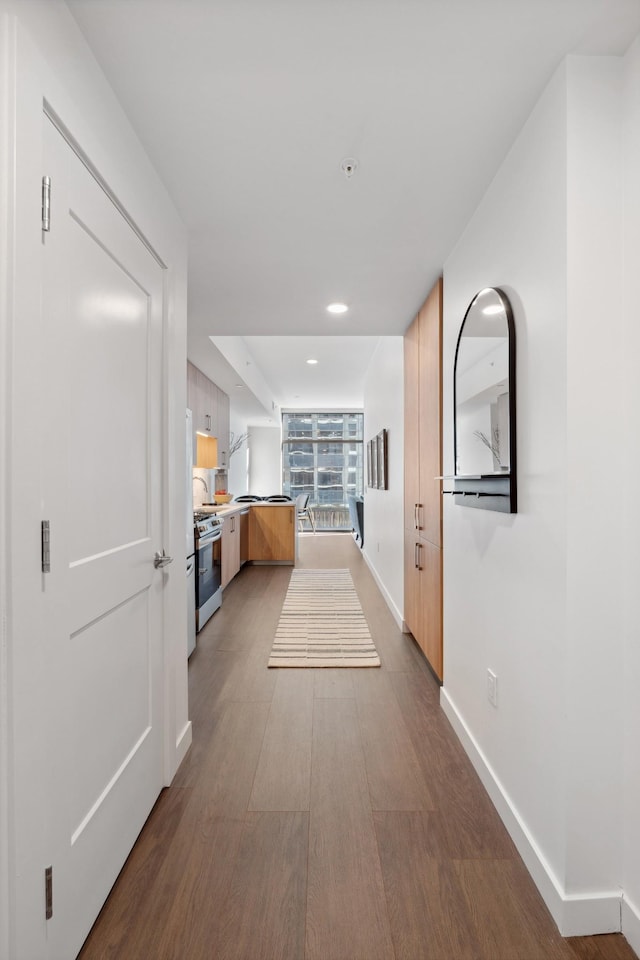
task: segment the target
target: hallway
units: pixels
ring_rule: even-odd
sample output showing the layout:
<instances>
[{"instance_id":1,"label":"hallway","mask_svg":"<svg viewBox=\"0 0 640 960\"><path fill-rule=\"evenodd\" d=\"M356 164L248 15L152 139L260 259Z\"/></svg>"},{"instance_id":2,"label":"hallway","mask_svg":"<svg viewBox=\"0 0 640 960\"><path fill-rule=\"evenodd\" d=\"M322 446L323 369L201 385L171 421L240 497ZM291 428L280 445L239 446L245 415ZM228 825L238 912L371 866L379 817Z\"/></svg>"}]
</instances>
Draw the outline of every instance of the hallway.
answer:
<instances>
[{"instance_id":1,"label":"hallway","mask_svg":"<svg viewBox=\"0 0 640 960\"><path fill-rule=\"evenodd\" d=\"M620 935L563 940L439 706L439 689L412 639L400 633L356 545L349 535L300 537L300 565L311 568L349 567L381 659L381 669L309 670L267 670L266 665L291 567L247 566L225 590L223 606L202 631L189 668L193 745L172 785L160 797L80 955L81 960L349 960L632 960L634 954Z\"/></svg>"}]
</instances>

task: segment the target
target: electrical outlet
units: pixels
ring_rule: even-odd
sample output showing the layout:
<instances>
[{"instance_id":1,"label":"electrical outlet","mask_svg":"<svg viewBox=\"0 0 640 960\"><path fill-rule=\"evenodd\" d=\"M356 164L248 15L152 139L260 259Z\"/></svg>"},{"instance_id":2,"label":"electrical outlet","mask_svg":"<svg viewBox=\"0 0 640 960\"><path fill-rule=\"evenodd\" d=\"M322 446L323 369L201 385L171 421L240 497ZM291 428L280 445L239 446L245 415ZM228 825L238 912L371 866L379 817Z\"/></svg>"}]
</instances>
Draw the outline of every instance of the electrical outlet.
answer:
<instances>
[{"instance_id":1,"label":"electrical outlet","mask_svg":"<svg viewBox=\"0 0 640 960\"><path fill-rule=\"evenodd\" d=\"M498 705L497 699L498 695L498 679L496 674L489 668L487 671L487 695L490 702L496 709Z\"/></svg>"}]
</instances>

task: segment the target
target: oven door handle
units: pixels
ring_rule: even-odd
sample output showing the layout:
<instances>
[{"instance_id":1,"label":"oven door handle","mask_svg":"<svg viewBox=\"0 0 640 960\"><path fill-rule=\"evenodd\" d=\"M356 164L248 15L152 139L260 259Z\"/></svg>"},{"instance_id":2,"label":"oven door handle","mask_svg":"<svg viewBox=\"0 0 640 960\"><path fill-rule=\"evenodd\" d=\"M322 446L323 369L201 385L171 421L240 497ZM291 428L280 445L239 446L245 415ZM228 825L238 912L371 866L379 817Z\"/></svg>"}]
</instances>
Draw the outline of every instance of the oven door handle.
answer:
<instances>
[{"instance_id":1,"label":"oven door handle","mask_svg":"<svg viewBox=\"0 0 640 960\"><path fill-rule=\"evenodd\" d=\"M209 535L203 538L199 538L196 542L196 550L201 549L221 539L221 532L217 532L213 535Z\"/></svg>"}]
</instances>

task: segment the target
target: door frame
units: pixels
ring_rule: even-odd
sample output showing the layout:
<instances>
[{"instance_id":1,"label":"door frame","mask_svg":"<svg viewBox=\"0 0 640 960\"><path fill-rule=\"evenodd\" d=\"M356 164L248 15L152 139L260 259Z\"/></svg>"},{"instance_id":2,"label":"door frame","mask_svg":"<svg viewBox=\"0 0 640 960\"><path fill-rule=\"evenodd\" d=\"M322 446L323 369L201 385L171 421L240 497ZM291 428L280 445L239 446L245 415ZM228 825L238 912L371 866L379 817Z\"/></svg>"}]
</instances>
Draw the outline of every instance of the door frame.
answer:
<instances>
[{"instance_id":1,"label":"door frame","mask_svg":"<svg viewBox=\"0 0 640 960\"><path fill-rule=\"evenodd\" d=\"M104 90L104 81L66 11L56 8L50 13L59 29L51 35L49 22L37 11L14 15L12 5L0 2L0 45L3 94L0 98L0 281L0 444L3 451L0 484L0 846L8 854L0 859L0 956L46 958L47 940L44 913L44 871L49 843L46 833L46 777L51 764L38 731L46 721L42 705L46 702L47 678L36 654L44 630L39 562L43 491L42 471L34 438L43 402L38 387L46 360L39 347L41 268L40 198L45 103L63 121L68 139L70 130L81 157L90 163L162 264L164 289L162 383L162 518L165 550L176 559L167 574L163 594L163 782L168 786L191 743L191 726L188 716L186 635L186 579L184 565L184 502L186 487L183 465L186 395L186 233L166 193L118 105ZM56 45L64 35L78 58L67 68ZM78 97L78 63L88 84Z\"/></svg>"},{"instance_id":2,"label":"door frame","mask_svg":"<svg viewBox=\"0 0 640 960\"><path fill-rule=\"evenodd\" d=\"M8 456L9 451L10 371L10 303L9 278L12 274L12 246L10 241L11 225L13 221L10 184L13 180L10 146L11 115L10 94L13 89L13 54L9 33L9 19L6 13L0 11L0 298L0 448L3 453L0 465L0 847L8 853L0 859L0 956L10 956L11 876L10 867L11 850L9 782L10 760L9 654L8 639L10 632L9 607L10 559L8 524L9 518L9 504L8 489L9 479Z\"/></svg>"}]
</instances>

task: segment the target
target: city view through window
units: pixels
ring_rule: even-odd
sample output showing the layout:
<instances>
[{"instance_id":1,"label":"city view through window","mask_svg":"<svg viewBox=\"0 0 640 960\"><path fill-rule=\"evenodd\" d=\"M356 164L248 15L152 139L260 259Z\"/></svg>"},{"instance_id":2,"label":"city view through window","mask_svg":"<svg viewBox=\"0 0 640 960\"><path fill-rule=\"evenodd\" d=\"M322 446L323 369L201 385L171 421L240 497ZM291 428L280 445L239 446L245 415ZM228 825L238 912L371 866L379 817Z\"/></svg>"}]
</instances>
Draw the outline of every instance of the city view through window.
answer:
<instances>
[{"instance_id":1,"label":"city view through window","mask_svg":"<svg viewBox=\"0 0 640 960\"><path fill-rule=\"evenodd\" d=\"M283 413L283 492L295 498L300 494L310 494L309 505L313 511L317 530L351 530L348 501L349 495L361 496L363 492L363 413Z\"/></svg>"}]
</instances>

